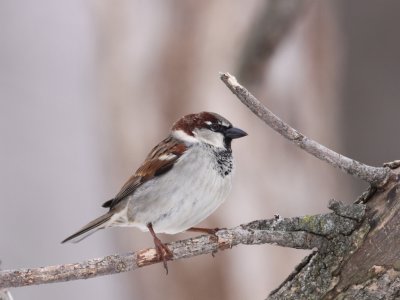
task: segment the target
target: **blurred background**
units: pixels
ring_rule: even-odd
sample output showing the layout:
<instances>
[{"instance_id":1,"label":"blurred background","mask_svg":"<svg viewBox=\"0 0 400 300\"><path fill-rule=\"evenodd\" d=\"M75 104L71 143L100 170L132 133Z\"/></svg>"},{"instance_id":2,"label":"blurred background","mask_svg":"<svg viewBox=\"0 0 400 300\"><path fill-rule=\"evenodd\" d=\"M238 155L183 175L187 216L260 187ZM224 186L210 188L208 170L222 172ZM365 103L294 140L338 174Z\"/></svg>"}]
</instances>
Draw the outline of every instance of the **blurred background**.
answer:
<instances>
[{"instance_id":1,"label":"blurred background","mask_svg":"<svg viewBox=\"0 0 400 300\"><path fill-rule=\"evenodd\" d=\"M150 235L135 229L119 228L102 231L78 244L60 244L61 240L104 211L99 205L115 195L125 181L136 169L153 146L168 134L170 125L182 115L205 110L218 112L248 132L249 136L233 143L233 150L237 166L233 190L229 198L202 226L228 227L277 214L286 217L326 212L329 199L333 198L350 203L365 189L365 185L301 151L268 128L234 97L219 79L219 71L231 72L274 112L303 133L338 152L372 165L399 158L398 124L395 120L400 109L400 42L397 31L400 25L400 1L347 1L253 0L245 1L93 1L12 1L0 0L0 256L2 269L40 266L80 261L84 259L142 249L153 245ZM11 290L16 299L262 299L286 277L308 252L263 245L259 246L241 246L217 254L215 258L210 255L169 263L170 274L166 276L161 264L122 274L72 282L22 288ZM191 232L161 237L165 242L191 237Z\"/></svg>"}]
</instances>

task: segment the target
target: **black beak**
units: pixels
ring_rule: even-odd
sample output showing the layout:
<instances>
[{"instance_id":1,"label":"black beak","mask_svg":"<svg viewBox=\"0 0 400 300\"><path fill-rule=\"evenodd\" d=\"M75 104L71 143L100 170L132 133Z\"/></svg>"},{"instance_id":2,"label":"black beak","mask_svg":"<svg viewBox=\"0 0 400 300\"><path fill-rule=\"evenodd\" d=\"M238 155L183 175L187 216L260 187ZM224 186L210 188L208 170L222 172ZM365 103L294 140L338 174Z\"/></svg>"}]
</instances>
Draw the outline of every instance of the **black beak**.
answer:
<instances>
[{"instance_id":1,"label":"black beak","mask_svg":"<svg viewBox=\"0 0 400 300\"><path fill-rule=\"evenodd\" d=\"M243 137L248 135L247 133L242 130L238 128L233 127L226 130L225 131L225 136L231 139L234 139Z\"/></svg>"}]
</instances>

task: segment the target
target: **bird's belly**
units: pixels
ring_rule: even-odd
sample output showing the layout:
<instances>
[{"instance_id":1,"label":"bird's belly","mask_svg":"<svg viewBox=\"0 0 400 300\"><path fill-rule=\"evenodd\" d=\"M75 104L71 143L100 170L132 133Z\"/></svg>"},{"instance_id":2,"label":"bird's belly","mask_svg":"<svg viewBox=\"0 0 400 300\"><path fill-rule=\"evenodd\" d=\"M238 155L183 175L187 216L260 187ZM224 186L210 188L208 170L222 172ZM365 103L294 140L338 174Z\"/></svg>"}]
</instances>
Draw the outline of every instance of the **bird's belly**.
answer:
<instances>
[{"instance_id":1,"label":"bird's belly","mask_svg":"<svg viewBox=\"0 0 400 300\"><path fill-rule=\"evenodd\" d=\"M231 173L222 177L213 166L206 164L201 164L197 166L189 165L179 165L169 172L142 186L140 190L136 191L128 205L128 219L132 225L140 228L143 230L147 230L146 224L152 223L155 232L173 234L184 231L189 228L194 226L199 223L211 214L226 198L231 188Z\"/></svg>"}]
</instances>

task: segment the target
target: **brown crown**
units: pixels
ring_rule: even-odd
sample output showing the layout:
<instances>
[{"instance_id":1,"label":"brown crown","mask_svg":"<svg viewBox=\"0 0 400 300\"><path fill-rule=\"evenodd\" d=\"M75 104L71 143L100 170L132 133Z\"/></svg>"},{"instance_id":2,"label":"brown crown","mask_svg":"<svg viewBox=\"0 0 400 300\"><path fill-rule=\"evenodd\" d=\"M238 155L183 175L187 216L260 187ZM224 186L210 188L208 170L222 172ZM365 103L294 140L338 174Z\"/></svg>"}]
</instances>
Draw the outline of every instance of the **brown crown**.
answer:
<instances>
[{"instance_id":1,"label":"brown crown","mask_svg":"<svg viewBox=\"0 0 400 300\"><path fill-rule=\"evenodd\" d=\"M215 113L209 112L201 112L196 114L190 114L183 117L173 124L172 130L181 130L189 135L193 136L193 130L196 128L208 128L210 124L207 124L207 122L211 122L213 124L219 124L217 123L231 125L231 123L227 120L221 116Z\"/></svg>"}]
</instances>

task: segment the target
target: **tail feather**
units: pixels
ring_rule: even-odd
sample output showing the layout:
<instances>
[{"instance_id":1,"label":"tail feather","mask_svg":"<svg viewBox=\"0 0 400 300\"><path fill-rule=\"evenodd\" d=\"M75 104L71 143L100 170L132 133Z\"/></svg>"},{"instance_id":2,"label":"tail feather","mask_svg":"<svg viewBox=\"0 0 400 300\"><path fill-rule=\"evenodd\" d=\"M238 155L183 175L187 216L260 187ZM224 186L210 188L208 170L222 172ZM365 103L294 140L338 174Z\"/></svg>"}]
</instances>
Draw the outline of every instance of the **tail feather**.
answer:
<instances>
[{"instance_id":1,"label":"tail feather","mask_svg":"<svg viewBox=\"0 0 400 300\"><path fill-rule=\"evenodd\" d=\"M77 232L68 237L60 243L64 243L70 241L75 242L75 243L80 241L92 234L98 230L103 228L106 226L100 226L105 224L106 222L110 220L113 214L112 212L109 212L105 214L92 221L86 225Z\"/></svg>"}]
</instances>

